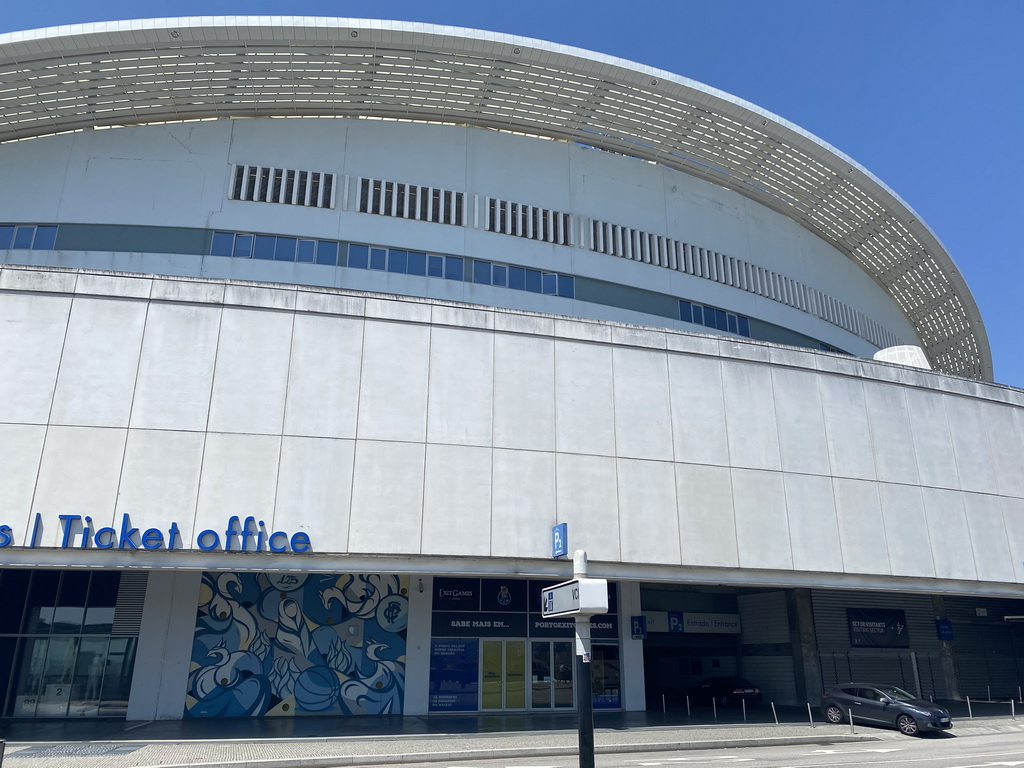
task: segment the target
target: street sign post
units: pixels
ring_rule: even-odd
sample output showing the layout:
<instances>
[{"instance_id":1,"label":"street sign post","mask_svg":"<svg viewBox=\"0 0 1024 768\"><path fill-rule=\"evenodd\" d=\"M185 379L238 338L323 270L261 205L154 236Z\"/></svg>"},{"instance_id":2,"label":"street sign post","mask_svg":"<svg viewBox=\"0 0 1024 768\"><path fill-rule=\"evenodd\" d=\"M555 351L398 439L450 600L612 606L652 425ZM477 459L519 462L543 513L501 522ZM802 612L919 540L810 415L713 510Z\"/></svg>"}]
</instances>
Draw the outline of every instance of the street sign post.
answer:
<instances>
[{"instance_id":1,"label":"street sign post","mask_svg":"<svg viewBox=\"0 0 1024 768\"><path fill-rule=\"evenodd\" d=\"M586 552L578 549L573 556L574 568L573 579L543 589L541 593L542 603L542 614L545 618L575 616L576 652L576 694L578 706L579 768L594 768L594 751L592 683L590 617L594 615L608 613L608 588L606 579L592 579L587 577L588 566Z\"/></svg>"}]
</instances>

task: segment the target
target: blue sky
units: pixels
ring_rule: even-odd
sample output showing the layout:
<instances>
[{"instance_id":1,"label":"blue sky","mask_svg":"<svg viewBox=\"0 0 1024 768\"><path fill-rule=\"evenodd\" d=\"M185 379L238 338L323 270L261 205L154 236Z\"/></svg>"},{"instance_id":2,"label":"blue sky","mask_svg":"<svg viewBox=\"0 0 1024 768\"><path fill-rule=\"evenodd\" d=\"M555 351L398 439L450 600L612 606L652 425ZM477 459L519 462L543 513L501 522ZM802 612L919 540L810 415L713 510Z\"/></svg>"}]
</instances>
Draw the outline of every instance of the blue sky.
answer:
<instances>
[{"instance_id":1,"label":"blue sky","mask_svg":"<svg viewBox=\"0 0 1024 768\"><path fill-rule=\"evenodd\" d=\"M142 4L120 0L46 0L24 3L7 0L0 5L0 32L74 23L146 17L205 15L305 15L383 18L456 25L535 37L630 59L689 77L745 99L792 121L847 154L876 175L920 214L952 254L979 304L992 346L997 382L1024 388L1024 344L1018 307L1024 287L1024 6L1019 0L694 0L611 2L607 0L520 0L510 3L451 0L377 0L269 2L265 0L155 0Z\"/></svg>"}]
</instances>

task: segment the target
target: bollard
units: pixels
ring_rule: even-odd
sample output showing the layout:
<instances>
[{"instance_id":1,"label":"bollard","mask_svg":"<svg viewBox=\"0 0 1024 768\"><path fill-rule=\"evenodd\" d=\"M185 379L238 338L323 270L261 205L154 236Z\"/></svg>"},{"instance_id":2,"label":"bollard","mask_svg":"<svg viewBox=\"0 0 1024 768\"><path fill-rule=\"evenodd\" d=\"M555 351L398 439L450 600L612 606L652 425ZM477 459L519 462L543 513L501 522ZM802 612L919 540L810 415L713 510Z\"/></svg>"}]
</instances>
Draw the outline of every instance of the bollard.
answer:
<instances>
[{"instance_id":1,"label":"bollard","mask_svg":"<svg viewBox=\"0 0 1024 768\"><path fill-rule=\"evenodd\" d=\"M1010 702L1011 708L1011 718L1012 720L1016 720L1015 713L1015 703L1013 699L1011 698Z\"/></svg>"},{"instance_id":2,"label":"bollard","mask_svg":"<svg viewBox=\"0 0 1024 768\"><path fill-rule=\"evenodd\" d=\"M742 713L743 717L743 721L746 722L747 720L745 703L745 699L741 699Z\"/></svg>"},{"instance_id":3,"label":"bollard","mask_svg":"<svg viewBox=\"0 0 1024 768\"><path fill-rule=\"evenodd\" d=\"M2 766L3 759L5 748L5 744L6 744L5 740L0 739L0 766Z\"/></svg>"},{"instance_id":4,"label":"bollard","mask_svg":"<svg viewBox=\"0 0 1024 768\"><path fill-rule=\"evenodd\" d=\"M665 694L663 693L661 697L662 699L663 714L665 714L667 710L666 709L666 703Z\"/></svg>"},{"instance_id":5,"label":"bollard","mask_svg":"<svg viewBox=\"0 0 1024 768\"><path fill-rule=\"evenodd\" d=\"M1018 686L1018 701L1023 704L1024 704L1024 695L1022 695L1022 691L1021 686Z\"/></svg>"},{"instance_id":6,"label":"bollard","mask_svg":"<svg viewBox=\"0 0 1024 768\"><path fill-rule=\"evenodd\" d=\"M848 710L848 714L850 725L850 733L853 734L855 733L853 716L852 709Z\"/></svg>"},{"instance_id":7,"label":"bollard","mask_svg":"<svg viewBox=\"0 0 1024 768\"><path fill-rule=\"evenodd\" d=\"M807 702L807 708L809 719L810 727L813 728L815 727L812 712L811 706L809 702Z\"/></svg>"},{"instance_id":8,"label":"bollard","mask_svg":"<svg viewBox=\"0 0 1024 768\"><path fill-rule=\"evenodd\" d=\"M716 723L717 721L717 706L715 698L713 696L712 700L713 712L713 716Z\"/></svg>"},{"instance_id":9,"label":"bollard","mask_svg":"<svg viewBox=\"0 0 1024 768\"><path fill-rule=\"evenodd\" d=\"M990 701L992 700L990 684L986 686L987 690L987 700Z\"/></svg>"},{"instance_id":10,"label":"bollard","mask_svg":"<svg viewBox=\"0 0 1024 768\"><path fill-rule=\"evenodd\" d=\"M687 718L689 719L691 716L690 704L690 700L688 695L686 695L686 702Z\"/></svg>"},{"instance_id":11,"label":"bollard","mask_svg":"<svg viewBox=\"0 0 1024 768\"><path fill-rule=\"evenodd\" d=\"M771 702L771 707L776 727L777 725L778 727L779 723L776 710L774 703L775 702Z\"/></svg>"},{"instance_id":12,"label":"bollard","mask_svg":"<svg viewBox=\"0 0 1024 768\"><path fill-rule=\"evenodd\" d=\"M969 718L973 720L973 715L970 698L969 696L966 696L966 699L968 708Z\"/></svg>"}]
</instances>

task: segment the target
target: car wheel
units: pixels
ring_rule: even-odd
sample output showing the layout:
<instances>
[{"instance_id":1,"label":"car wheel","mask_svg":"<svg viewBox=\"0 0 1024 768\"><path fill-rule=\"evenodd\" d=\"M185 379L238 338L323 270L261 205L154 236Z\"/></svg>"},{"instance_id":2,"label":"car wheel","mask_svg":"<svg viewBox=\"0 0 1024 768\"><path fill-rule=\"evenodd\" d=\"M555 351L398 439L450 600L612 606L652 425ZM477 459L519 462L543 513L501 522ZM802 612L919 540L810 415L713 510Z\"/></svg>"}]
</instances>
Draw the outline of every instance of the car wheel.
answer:
<instances>
[{"instance_id":1,"label":"car wheel","mask_svg":"<svg viewBox=\"0 0 1024 768\"><path fill-rule=\"evenodd\" d=\"M825 716L828 721L833 724L841 724L844 720L844 715L842 709L835 705L829 705L825 711Z\"/></svg>"},{"instance_id":2,"label":"car wheel","mask_svg":"<svg viewBox=\"0 0 1024 768\"><path fill-rule=\"evenodd\" d=\"M915 719L911 715L902 714L897 719L897 726L902 733L909 736L913 736L917 734L919 730L919 727Z\"/></svg>"}]
</instances>

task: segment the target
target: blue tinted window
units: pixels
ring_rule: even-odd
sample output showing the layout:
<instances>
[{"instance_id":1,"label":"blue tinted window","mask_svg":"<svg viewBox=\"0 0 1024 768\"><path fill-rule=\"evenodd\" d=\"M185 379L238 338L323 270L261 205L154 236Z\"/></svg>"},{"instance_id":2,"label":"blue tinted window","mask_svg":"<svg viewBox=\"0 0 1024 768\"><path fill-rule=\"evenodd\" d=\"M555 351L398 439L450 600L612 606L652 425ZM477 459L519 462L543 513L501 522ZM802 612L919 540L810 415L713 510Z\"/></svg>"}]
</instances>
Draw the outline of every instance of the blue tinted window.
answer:
<instances>
[{"instance_id":1,"label":"blue tinted window","mask_svg":"<svg viewBox=\"0 0 1024 768\"><path fill-rule=\"evenodd\" d=\"M333 241L318 241L316 252L316 264L337 266L338 260L338 243Z\"/></svg>"},{"instance_id":2,"label":"blue tinted window","mask_svg":"<svg viewBox=\"0 0 1024 768\"><path fill-rule=\"evenodd\" d=\"M297 241L296 238L284 237L278 237L275 249L274 260L287 261L295 261L295 257Z\"/></svg>"},{"instance_id":3,"label":"blue tinted window","mask_svg":"<svg viewBox=\"0 0 1024 768\"><path fill-rule=\"evenodd\" d=\"M711 328L716 328L715 311L712 307L704 307L704 326Z\"/></svg>"},{"instance_id":4,"label":"blue tinted window","mask_svg":"<svg viewBox=\"0 0 1024 768\"><path fill-rule=\"evenodd\" d=\"M36 228L32 226L21 226L16 228L13 247L15 249L30 249Z\"/></svg>"},{"instance_id":5,"label":"blue tinted window","mask_svg":"<svg viewBox=\"0 0 1024 768\"><path fill-rule=\"evenodd\" d=\"M253 252L253 258L260 259L273 259L276 242L276 237L263 235L256 235Z\"/></svg>"},{"instance_id":6,"label":"blue tinted window","mask_svg":"<svg viewBox=\"0 0 1024 768\"><path fill-rule=\"evenodd\" d=\"M298 244L297 261L303 263L314 263L316 242L312 240L299 240Z\"/></svg>"},{"instance_id":7,"label":"blue tinted window","mask_svg":"<svg viewBox=\"0 0 1024 768\"><path fill-rule=\"evenodd\" d=\"M728 327L729 332L736 333L738 332L737 319L735 315L730 314L727 315Z\"/></svg>"},{"instance_id":8,"label":"blue tinted window","mask_svg":"<svg viewBox=\"0 0 1024 768\"><path fill-rule=\"evenodd\" d=\"M253 235L235 235L234 247L232 255L239 258L247 258L251 257L253 239Z\"/></svg>"},{"instance_id":9,"label":"blue tinted window","mask_svg":"<svg viewBox=\"0 0 1024 768\"><path fill-rule=\"evenodd\" d=\"M226 232L215 232L213 238L211 250L211 255L230 257L232 254L234 239L234 234ZM2 235L0 235L0 241L2 241Z\"/></svg>"},{"instance_id":10,"label":"blue tinted window","mask_svg":"<svg viewBox=\"0 0 1024 768\"><path fill-rule=\"evenodd\" d=\"M386 249L370 248L370 257L369 268L375 270L386 270Z\"/></svg>"},{"instance_id":11,"label":"blue tinted window","mask_svg":"<svg viewBox=\"0 0 1024 768\"><path fill-rule=\"evenodd\" d=\"M716 309L714 310L715 318L715 327L719 330L726 331L728 328L727 318L726 313L722 310Z\"/></svg>"},{"instance_id":12,"label":"blue tinted window","mask_svg":"<svg viewBox=\"0 0 1024 768\"><path fill-rule=\"evenodd\" d=\"M14 233L14 227L5 225L6 226L0 226L0 249L7 249L10 247Z\"/></svg>"},{"instance_id":13,"label":"blue tinted window","mask_svg":"<svg viewBox=\"0 0 1024 768\"><path fill-rule=\"evenodd\" d=\"M463 259L458 257L445 257L445 271L444 278L454 280L464 280L464 270Z\"/></svg>"},{"instance_id":14,"label":"blue tinted window","mask_svg":"<svg viewBox=\"0 0 1024 768\"><path fill-rule=\"evenodd\" d=\"M443 257L439 256L431 255L428 258L428 276L435 277L443 277L444 261Z\"/></svg>"},{"instance_id":15,"label":"blue tinted window","mask_svg":"<svg viewBox=\"0 0 1024 768\"><path fill-rule=\"evenodd\" d=\"M348 251L348 267L364 269L368 268L369 249L367 245L351 244Z\"/></svg>"},{"instance_id":16,"label":"blue tinted window","mask_svg":"<svg viewBox=\"0 0 1024 768\"><path fill-rule=\"evenodd\" d=\"M525 279L526 269L519 267L514 267L510 266L508 271L509 273L509 279L508 284L510 288L518 290L525 290Z\"/></svg>"},{"instance_id":17,"label":"blue tinted window","mask_svg":"<svg viewBox=\"0 0 1024 768\"><path fill-rule=\"evenodd\" d=\"M473 260L473 282L481 284L490 284L492 275L492 266L489 262L478 260Z\"/></svg>"},{"instance_id":18,"label":"blue tinted window","mask_svg":"<svg viewBox=\"0 0 1024 768\"><path fill-rule=\"evenodd\" d=\"M389 249L388 270L390 272L405 274L407 272L408 260L408 251L397 249Z\"/></svg>"},{"instance_id":19,"label":"blue tinted window","mask_svg":"<svg viewBox=\"0 0 1024 768\"><path fill-rule=\"evenodd\" d=\"M540 271L527 269L525 277L525 289L530 292L541 293L542 283Z\"/></svg>"},{"instance_id":20,"label":"blue tinted window","mask_svg":"<svg viewBox=\"0 0 1024 768\"><path fill-rule=\"evenodd\" d=\"M558 295L567 298L574 298L574 278L567 275L558 275Z\"/></svg>"},{"instance_id":21,"label":"blue tinted window","mask_svg":"<svg viewBox=\"0 0 1024 768\"><path fill-rule=\"evenodd\" d=\"M740 335L747 337L751 336L750 335L748 318L742 316L738 316L738 326Z\"/></svg>"},{"instance_id":22,"label":"blue tinted window","mask_svg":"<svg viewBox=\"0 0 1024 768\"><path fill-rule=\"evenodd\" d=\"M553 295L557 293L557 274L545 273L542 277L542 293Z\"/></svg>"},{"instance_id":23,"label":"blue tinted window","mask_svg":"<svg viewBox=\"0 0 1024 768\"><path fill-rule=\"evenodd\" d=\"M38 250L52 250L55 242L57 230L57 226L38 226L33 244L33 249Z\"/></svg>"},{"instance_id":24,"label":"blue tinted window","mask_svg":"<svg viewBox=\"0 0 1024 768\"><path fill-rule=\"evenodd\" d=\"M507 286L507 267L500 265L493 265L492 280L493 285L498 286Z\"/></svg>"},{"instance_id":25,"label":"blue tinted window","mask_svg":"<svg viewBox=\"0 0 1024 768\"><path fill-rule=\"evenodd\" d=\"M410 251L408 254L408 274L424 276L426 273L426 253Z\"/></svg>"},{"instance_id":26,"label":"blue tinted window","mask_svg":"<svg viewBox=\"0 0 1024 768\"><path fill-rule=\"evenodd\" d=\"M681 300L679 302L679 312L680 320L687 322L692 322L692 311L690 302Z\"/></svg>"},{"instance_id":27,"label":"blue tinted window","mask_svg":"<svg viewBox=\"0 0 1024 768\"><path fill-rule=\"evenodd\" d=\"M694 324L701 325L703 324L703 317L702 306L694 304L692 307L692 321Z\"/></svg>"}]
</instances>

